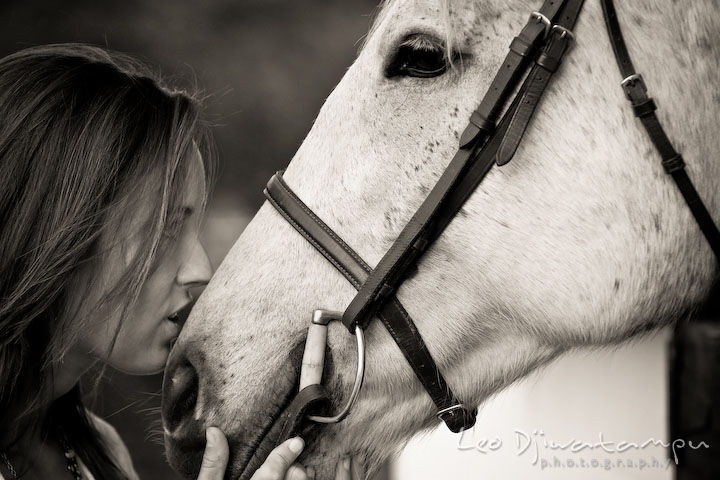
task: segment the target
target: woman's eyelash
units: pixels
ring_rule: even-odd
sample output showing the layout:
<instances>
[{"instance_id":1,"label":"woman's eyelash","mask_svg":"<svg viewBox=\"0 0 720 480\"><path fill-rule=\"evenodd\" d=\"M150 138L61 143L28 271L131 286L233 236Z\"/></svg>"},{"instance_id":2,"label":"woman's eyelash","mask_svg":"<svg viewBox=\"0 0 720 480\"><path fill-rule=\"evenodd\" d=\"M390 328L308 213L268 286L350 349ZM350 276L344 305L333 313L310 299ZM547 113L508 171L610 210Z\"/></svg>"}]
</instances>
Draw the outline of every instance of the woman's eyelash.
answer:
<instances>
[{"instance_id":1,"label":"woman's eyelash","mask_svg":"<svg viewBox=\"0 0 720 480\"><path fill-rule=\"evenodd\" d=\"M181 209L170 216L167 221L165 228L164 235L171 238L177 236L180 230L185 223L185 220L193 215L195 211L193 207L186 206Z\"/></svg>"}]
</instances>

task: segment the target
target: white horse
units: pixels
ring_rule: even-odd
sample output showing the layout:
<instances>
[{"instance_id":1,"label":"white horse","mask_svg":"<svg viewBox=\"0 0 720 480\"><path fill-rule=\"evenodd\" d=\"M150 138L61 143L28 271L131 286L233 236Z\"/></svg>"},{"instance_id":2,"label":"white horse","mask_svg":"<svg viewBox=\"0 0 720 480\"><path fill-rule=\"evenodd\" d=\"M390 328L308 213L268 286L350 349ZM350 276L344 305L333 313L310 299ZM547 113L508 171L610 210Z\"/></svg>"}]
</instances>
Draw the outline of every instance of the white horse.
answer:
<instances>
[{"instance_id":1,"label":"white horse","mask_svg":"<svg viewBox=\"0 0 720 480\"><path fill-rule=\"evenodd\" d=\"M549 88L512 163L494 168L419 264L419 272L401 286L397 296L410 313L449 384L465 405L480 405L486 398L566 351L578 347L614 344L673 322L701 303L709 294L717 269L713 254L623 94L598 1L587 0L575 29L576 43ZM486 90L511 41L540 2L506 0L394 0L384 4L358 58L325 103L313 127L287 169L285 179L301 198L371 265L377 264L458 148L458 137ZM248 478L255 451L267 452L266 434L294 391L301 349L313 309L344 310L356 290L266 202L245 230L198 302L175 348L168 375L185 390L185 411L165 411L167 451L172 465L190 475L200 455L202 425L217 425L230 437L232 454L230 476ZM720 146L720 18L715 1L636 0L618 5L618 12L636 68L644 75L668 133L688 163L687 170L717 223L720 219L720 163L716 159ZM364 387L347 420L314 430L301 461L326 478L340 454L349 453L363 458L369 470L398 451L411 436L438 423L433 404L384 327L376 321L366 330L367 367ZM333 325L327 342L331 354L325 383L337 406L350 390L355 370L355 339L340 325ZM417 70L434 71L432 78L410 77L398 56L409 55Z\"/></svg>"}]
</instances>

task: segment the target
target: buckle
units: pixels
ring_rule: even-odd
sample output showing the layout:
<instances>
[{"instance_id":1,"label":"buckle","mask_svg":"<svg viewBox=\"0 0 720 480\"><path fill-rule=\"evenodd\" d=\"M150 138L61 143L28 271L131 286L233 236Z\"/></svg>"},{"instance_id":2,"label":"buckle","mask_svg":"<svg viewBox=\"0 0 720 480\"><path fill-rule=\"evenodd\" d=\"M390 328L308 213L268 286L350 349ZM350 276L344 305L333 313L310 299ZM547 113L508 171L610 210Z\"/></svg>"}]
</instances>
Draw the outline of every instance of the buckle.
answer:
<instances>
[{"instance_id":1,"label":"buckle","mask_svg":"<svg viewBox=\"0 0 720 480\"><path fill-rule=\"evenodd\" d=\"M637 93L636 86L640 88L641 92L641 96L646 97L647 92L647 88L643 78L641 74L637 73L628 76L622 80L621 85L626 95L629 100L634 101Z\"/></svg>"},{"instance_id":2,"label":"buckle","mask_svg":"<svg viewBox=\"0 0 720 480\"><path fill-rule=\"evenodd\" d=\"M560 25L556 24L552 26L551 31L552 33L556 32L560 32L560 39L565 39L566 37L570 39L568 40L574 41L575 37L572 31Z\"/></svg>"},{"instance_id":3,"label":"buckle","mask_svg":"<svg viewBox=\"0 0 720 480\"><path fill-rule=\"evenodd\" d=\"M634 86L635 82L639 82L644 91L647 91L642 75L638 73L630 75L621 81L621 86L625 88Z\"/></svg>"},{"instance_id":4,"label":"buckle","mask_svg":"<svg viewBox=\"0 0 720 480\"><path fill-rule=\"evenodd\" d=\"M551 30L552 25L550 20L543 14L537 11L533 11L530 15L530 20L534 20L538 23L544 24L545 28L544 37L542 38L547 38Z\"/></svg>"}]
</instances>

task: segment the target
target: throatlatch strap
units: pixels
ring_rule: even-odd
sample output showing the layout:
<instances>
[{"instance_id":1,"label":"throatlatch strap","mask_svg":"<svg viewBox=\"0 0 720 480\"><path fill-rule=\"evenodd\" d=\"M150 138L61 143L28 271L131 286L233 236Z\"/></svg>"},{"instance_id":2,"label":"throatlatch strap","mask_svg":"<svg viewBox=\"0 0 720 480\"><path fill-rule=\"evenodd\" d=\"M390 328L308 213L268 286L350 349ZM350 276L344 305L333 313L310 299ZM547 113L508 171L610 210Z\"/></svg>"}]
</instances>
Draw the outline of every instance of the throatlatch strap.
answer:
<instances>
[{"instance_id":1,"label":"throatlatch strap","mask_svg":"<svg viewBox=\"0 0 720 480\"><path fill-rule=\"evenodd\" d=\"M623 80L621 84L624 91L633 108L635 114L640 120L655 147L661 156L663 168L673 179L691 211L696 221L711 247L717 259L720 263L720 232L717 227L684 168L685 164L682 157L674 148L666 134L655 112L656 106L653 100L647 95L647 88L641 75L636 72L625 43L619 23L613 0L603 0L602 5L606 25L613 49Z\"/></svg>"}]
</instances>

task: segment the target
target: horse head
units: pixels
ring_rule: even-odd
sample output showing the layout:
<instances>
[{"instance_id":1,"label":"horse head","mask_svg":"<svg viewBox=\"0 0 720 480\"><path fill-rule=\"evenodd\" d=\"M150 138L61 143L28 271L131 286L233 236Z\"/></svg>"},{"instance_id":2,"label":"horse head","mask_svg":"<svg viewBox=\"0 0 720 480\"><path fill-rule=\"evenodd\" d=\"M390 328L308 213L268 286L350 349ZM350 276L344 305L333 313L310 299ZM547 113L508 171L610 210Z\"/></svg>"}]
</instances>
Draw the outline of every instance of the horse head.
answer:
<instances>
[{"instance_id":1,"label":"horse head","mask_svg":"<svg viewBox=\"0 0 720 480\"><path fill-rule=\"evenodd\" d=\"M599 4L587 1L575 27L576 43L553 80L511 163L492 169L442 235L423 256L414 275L397 292L458 399L473 406L567 350L578 347L613 344L670 323L704 301L715 275L715 258L624 97ZM284 177L301 199L372 266L379 261L431 189L458 148L459 137L502 62L509 44L535 6L526 2L490 0L394 0L383 5L359 55L326 102L307 137L288 167ZM244 231L197 303L173 351L166 374L164 416L167 451L172 465L189 476L196 472L204 443L203 428L215 424L229 436L232 454L229 477L248 479L270 448L277 420L297 391L298 368L310 318L316 308L344 310L356 290L267 202ZM642 1L623 3L619 11L636 64L647 78L671 137L677 140L688 163L688 172L716 219L720 210L720 195L711 180L720 174L720 163L710 161L720 148L720 97L714 87L720 64L720 30L712 2ZM365 384L349 416L341 423L311 428L301 462L315 467L319 478L328 477L338 457L346 452L363 458L369 469L400 449L413 434L437 425L434 406L383 325L375 321L366 330L367 357ZM334 405L340 405L352 387L355 371L355 339L340 325L330 325L324 381Z\"/></svg>"}]
</instances>

